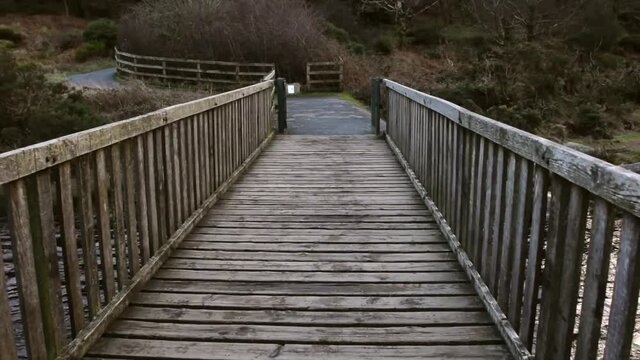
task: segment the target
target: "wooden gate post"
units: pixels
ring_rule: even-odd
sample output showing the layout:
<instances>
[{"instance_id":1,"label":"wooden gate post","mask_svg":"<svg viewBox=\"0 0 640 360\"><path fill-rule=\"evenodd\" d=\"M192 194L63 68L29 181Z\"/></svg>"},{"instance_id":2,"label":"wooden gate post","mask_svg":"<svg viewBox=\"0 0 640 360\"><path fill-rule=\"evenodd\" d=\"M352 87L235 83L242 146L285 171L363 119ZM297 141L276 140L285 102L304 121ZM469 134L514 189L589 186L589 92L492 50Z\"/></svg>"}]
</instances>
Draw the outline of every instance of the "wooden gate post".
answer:
<instances>
[{"instance_id":1,"label":"wooden gate post","mask_svg":"<svg viewBox=\"0 0 640 360\"><path fill-rule=\"evenodd\" d=\"M380 134L380 92L381 78L372 78L371 81L371 125L375 130L375 134L378 135Z\"/></svg>"},{"instance_id":2,"label":"wooden gate post","mask_svg":"<svg viewBox=\"0 0 640 360\"><path fill-rule=\"evenodd\" d=\"M282 134L287 127L286 121L287 119L287 107L286 100L287 96L286 91L286 86L285 79L281 78L278 78L275 83L277 95L278 113L278 132Z\"/></svg>"}]
</instances>

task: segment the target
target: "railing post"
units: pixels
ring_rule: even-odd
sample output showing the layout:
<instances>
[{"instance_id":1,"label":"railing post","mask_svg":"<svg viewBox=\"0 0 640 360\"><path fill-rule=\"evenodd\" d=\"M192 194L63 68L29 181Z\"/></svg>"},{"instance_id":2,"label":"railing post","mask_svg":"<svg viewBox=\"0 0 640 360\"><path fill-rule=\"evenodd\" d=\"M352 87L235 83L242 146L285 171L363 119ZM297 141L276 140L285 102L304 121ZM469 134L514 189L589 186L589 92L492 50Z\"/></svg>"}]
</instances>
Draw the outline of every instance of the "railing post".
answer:
<instances>
[{"instance_id":1,"label":"railing post","mask_svg":"<svg viewBox=\"0 0 640 360\"><path fill-rule=\"evenodd\" d=\"M278 132L282 134L287 127L286 121L287 117L286 91L285 78L278 78L275 83L276 87L278 108Z\"/></svg>"},{"instance_id":2,"label":"railing post","mask_svg":"<svg viewBox=\"0 0 640 360\"><path fill-rule=\"evenodd\" d=\"M375 134L378 135L380 134L380 92L381 78L372 78L371 81L371 125L375 130Z\"/></svg>"}]
</instances>

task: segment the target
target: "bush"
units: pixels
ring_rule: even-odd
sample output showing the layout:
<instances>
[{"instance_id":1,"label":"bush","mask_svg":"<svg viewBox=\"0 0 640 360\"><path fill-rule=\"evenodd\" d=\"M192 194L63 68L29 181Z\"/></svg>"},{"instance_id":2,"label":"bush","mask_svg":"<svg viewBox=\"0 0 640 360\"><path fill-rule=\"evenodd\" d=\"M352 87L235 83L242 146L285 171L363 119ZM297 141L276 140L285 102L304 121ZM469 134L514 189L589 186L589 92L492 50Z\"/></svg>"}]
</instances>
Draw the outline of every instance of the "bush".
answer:
<instances>
[{"instance_id":1,"label":"bush","mask_svg":"<svg viewBox=\"0 0 640 360\"><path fill-rule=\"evenodd\" d=\"M411 44L416 45L428 46L437 45L441 39L439 26L431 22L426 22L428 23L423 23L413 29L408 33L409 39Z\"/></svg>"},{"instance_id":2,"label":"bush","mask_svg":"<svg viewBox=\"0 0 640 360\"><path fill-rule=\"evenodd\" d=\"M23 146L47 140L100 125L104 122L101 117L95 114L80 93L73 92L65 86L48 82L42 69L34 65L17 65L10 54L5 51L0 51L0 96L3 100L0 104L0 151Z\"/></svg>"},{"instance_id":3,"label":"bush","mask_svg":"<svg viewBox=\"0 0 640 360\"><path fill-rule=\"evenodd\" d=\"M60 52L72 49L78 47L82 43L82 39L81 34L75 31L67 31L56 34L53 39L54 47Z\"/></svg>"},{"instance_id":4,"label":"bush","mask_svg":"<svg viewBox=\"0 0 640 360\"><path fill-rule=\"evenodd\" d=\"M579 107L578 112L574 121L571 125L571 129L575 134L583 136L591 136L595 139L608 139L612 138L608 124L606 123L603 111L599 106L592 104L586 104Z\"/></svg>"},{"instance_id":5,"label":"bush","mask_svg":"<svg viewBox=\"0 0 640 360\"><path fill-rule=\"evenodd\" d=\"M478 28L459 25L451 25L441 30L440 35L445 41L456 45L469 46L478 49L485 49L489 44L489 37L484 30Z\"/></svg>"},{"instance_id":6,"label":"bush","mask_svg":"<svg viewBox=\"0 0 640 360\"><path fill-rule=\"evenodd\" d=\"M111 49L117 44L117 38L118 30L117 25L114 21L107 19L101 19L90 22L83 33L83 41L89 43L102 43L106 48Z\"/></svg>"},{"instance_id":7,"label":"bush","mask_svg":"<svg viewBox=\"0 0 640 360\"><path fill-rule=\"evenodd\" d=\"M92 58L107 56L109 54L109 50L104 43L100 42L93 41L83 43L76 51L75 57L76 61L80 62L84 62Z\"/></svg>"},{"instance_id":8,"label":"bush","mask_svg":"<svg viewBox=\"0 0 640 360\"><path fill-rule=\"evenodd\" d=\"M290 81L304 81L307 61L330 61L336 59L338 44L324 35L325 25L307 2L296 0L236 0L232 1L210 0L158 0L141 2L125 15L120 22L118 45L121 50L143 55L243 62L264 62L275 63L280 76L286 77Z\"/></svg>"},{"instance_id":9,"label":"bush","mask_svg":"<svg viewBox=\"0 0 640 360\"><path fill-rule=\"evenodd\" d=\"M328 21L325 25L325 29L324 34L329 37L337 41L342 44L348 44L351 40L349 33L345 30L336 26Z\"/></svg>"},{"instance_id":10,"label":"bush","mask_svg":"<svg viewBox=\"0 0 640 360\"><path fill-rule=\"evenodd\" d=\"M383 35L376 39L373 45L374 50L378 53L384 55L388 55L392 53L395 47L395 41L392 36L387 35Z\"/></svg>"},{"instance_id":11,"label":"bush","mask_svg":"<svg viewBox=\"0 0 640 360\"><path fill-rule=\"evenodd\" d=\"M348 44L348 48L351 53L355 55L365 55L366 51L366 49L365 45L357 42L351 42Z\"/></svg>"},{"instance_id":12,"label":"bush","mask_svg":"<svg viewBox=\"0 0 640 360\"><path fill-rule=\"evenodd\" d=\"M24 35L9 27L0 25L0 40L5 40L10 41L16 45L20 45L25 39Z\"/></svg>"}]
</instances>

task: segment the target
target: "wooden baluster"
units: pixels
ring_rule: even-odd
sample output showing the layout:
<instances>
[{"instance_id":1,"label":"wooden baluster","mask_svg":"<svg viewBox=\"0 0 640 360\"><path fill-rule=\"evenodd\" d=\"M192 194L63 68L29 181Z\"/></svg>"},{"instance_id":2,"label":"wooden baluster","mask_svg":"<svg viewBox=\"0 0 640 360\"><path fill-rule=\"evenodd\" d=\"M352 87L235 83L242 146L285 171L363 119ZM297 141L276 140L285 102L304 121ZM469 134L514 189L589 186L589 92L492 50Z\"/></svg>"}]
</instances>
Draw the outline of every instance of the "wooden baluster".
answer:
<instances>
[{"instance_id":1,"label":"wooden baluster","mask_svg":"<svg viewBox=\"0 0 640 360\"><path fill-rule=\"evenodd\" d=\"M469 256L477 268L482 263L481 254L481 247L483 219L485 208L482 200L485 193L484 173L486 165L485 152L486 154L486 143L484 138L480 138L478 156L478 161L476 178L475 203L474 201L475 206L473 222L473 228L474 230L472 239L473 245L469 249Z\"/></svg>"},{"instance_id":2,"label":"wooden baluster","mask_svg":"<svg viewBox=\"0 0 640 360\"><path fill-rule=\"evenodd\" d=\"M138 241L139 236L135 196L136 196L135 176L136 172L136 163L134 155L135 140L130 140L125 142L124 147L125 169L126 198L127 220L127 238L129 261L130 276L132 277L140 270L140 247ZM140 235L140 242L142 242L142 238Z\"/></svg>"},{"instance_id":3,"label":"wooden baluster","mask_svg":"<svg viewBox=\"0 0 640 360\"><path fill-rule=\"evenodd\" d=\"M90 160L91 155L87 155L80 160L78 177L79 181L80 195L80 202L82 225L81 224L83 258L85 275L85 288L89 309L89 320L93 319L97 314L101 307L99 292L99 287L97 257L97 252L95 244L95 224L93 203L92 199L93 193L93 173Z\"/></svg>"},{"instance_id":4,"label":"wooden baluster","mask_svg":"<svg viewBox=\"0 0 640 360\"><path fill-rule=\"evenodd\" d=\"M164 138L164 157L166 165L166 202L167 206L166 210L167 218L167 222L166 227L168 231L167 238L169 238L177 228L176 221L176 200L175 202L176 194L176 179L174 175L174 166L173 168L175 152L175 144L172 133L175 129L170 123L162 129Z\"/></svg>"},{"instance_id":5,"label":"wooden baluster","mask_svg":"<svg viewBox=\"0 0 640 360\"><path fill-rule=\"evenodd\" d=\"M30 217L25 180L20 179L8 184L9 212L9 221L11 232L12 246L14 253L14 263L16 274L17 287L20 295L21 317L29 359L47 359L47 354L40 303L34 257L32 237L30 226Z\"/></svg>"},{"instance_id":6,"label":"wooden baluster","mask_svg":"<svg viewBox=\"0 0 640 360\"><path fill-rule=\"evenodd\" d=\"M83 327L85 322L80 277L80 266L78 256L78 249L73 199L73 187L71 171L71 164L67 162L59 165L58 172L59 191L58 192L61 218L62 220L62 238L64 242L63 250L65 270L65 278L71 324L72 335L76 336Z\"/></svg>"},{"instance_id":7,"label":"wooden baluster","mask_svg":"<svg viewBox=\"0 0 640 360\"><path fill-rule=\"evenodd\" d=\"M189 143L192 148L193 163L194 169L193 175L195 195L195 208L199 207L202 201L201 182L200 176L201 170L202 165L200 161L200 152L201 148L200 137L200 128L201 118L202 114L198 114L193 117L192 122L193 141Z\"/></svg>"},{"instance_id":8,"label":"wooden baluster","mask_svg":"<svg viewBox=\"0 0 640 360\"><path fill-rule=\"evenodd\" d=\"M607 337L604 360L627 359L630 352L634 334L635 315L637 310L638 296L640 285L640 219L630 214L625 214L623 218L620 243L620 248L617 261L614 290L608 326Z\"/></svg>"},{"instance_id":9,"label":"wooden baluster","mask_svg":"<svg viewBox=\"0 0 640 360\"><path fill-rule=\"evenodd\" d=\"M183 212L184 207L183 206L185 200L183 196L183 189L184 183L182 182L181 157L181 146L180 127L178 123L173 123L171 126L171 134L173 146L172 150L173 168L173 177L175 192L175 214L176 226L174 231L181 226L187 216Z\"/></svg>"},{"instance_id":10,"label":"wooden baluster","mask_svg":"<svg viewBox=\"0 0 640 360\"><path fill-rule=\"evenodd\" d=\"M187 182L189 205L187 213L187 217L189 217L197 207L196 202L197 202L195 186L195 175L194 144L194 136L193 136L195 116L193 116L185 120L185 127L187 140L186 141L186 158L188 182Z\"/></svg>"},{"instance_id":11,"label":"wooden baluster","mask_svg":"<svg viewBox=\"0 0 640 360\"><path fill-rule=\"evenodd\" d=\"M166 235L170 230L168 229L167 202L167 187L165 175L165 166L164 153L165 153L163 141L164 137L162 129L154 130L155 152L154 156L155 164L156 195L157 207L158 237L158 248L165 244L169 237Z\"/></svg>"},{"instance_id":12,"label":"wooden baluster","mask_svg":"<svg viewBox=\"0 0 640 360\"><path fill-rule=\"evenodd\" d=\"M469 140L471 144L470 149L470 180L468 208L467 214L468 214L466 222L468 226L466 234L466 239L465 250L471 259L472 252L471 251L474 245L473 241L474 241L476 229L475 230L473 220L475 217L475 206L478 178L477 176L478 172L479 138L475 133L469 132L470 139Z\"/></svg>"},{"instance_id":13,"label":"wooden baluster","mask_svg":"<svg viewBox=\"0 0 640 360\"><path fill-rule=\"evenodd\" d=\"M487 156L485 161L486 170L484 174L485 189L482 195L484 198L484 218L482 238L481 264L475 264L486 284L490 278L490 271L493 261L492 251L493 247L492 226L492 221L495 215L495 198L493 194L493 188L495 184L494 179L494 165L495 155L494 151L497 145L492 142L488 142L487 147Z\"/></svg>"},{"instance_id":14,"label":"wooden baluster","mask_svg":"<svg viewBox=\"0 0 640 360\"><path fill-rule=\"evenodd\" d=\"M529 253L528 253L524 287L523 302L522 306L523 310L522 319L520 325L520 336L526 346L531 349L533 344L534 330L537 308L538 292L542 278L541 267L542 262L547 214L548 183L546 170L538 166L535 168L534 181L534 192L532 201L531 224L531 230L529 242Z\"/></svg>"},{"instance_id":15,"label":"wooden baluster","mask_svg":"<svg viewBox=\"0 0 640 360\"><path fill-rule=\"evenodd\" d=\"M111 149L112 179L113 207L114 233L116 256L117 264L116 264L118 279L118 289L121 290L128 285L129 281L128 276L127 256L125 235L125 231L123 183L122 160L120 148L120 144L114 144Z\"/></svg>"},{"instance_id":16,"label":"wooden baluster","mask_svg":"<svg viewBox=\"0 0 640 360\"><path fill-rule=\"evenodd\" d=\"M156 187L156 177L157 175L155 161L155 149L153 132L148 132L146 135L146 151L145 162L147 170L147 177L143 180L146 182L147 194L147 212L149 228L149 238L150 242L149 246L150 256L154 256L160 245L158 218L158 203Z\"/></svg>"},{"instance_id":17,"label":"wooden baluster","mask_svg":"<svg viewBox=\"0 0 640 360\"><path fill-rule=\"evenodd\" d=\"M137 180L138 208L138 221L140 233L140 246L143 260L143 264L147 264L151 255L150 244L150 234L147 199L147 186L145 166L144 143L143 135L136 138L137 175L138 181Z\"/></svg>"},{"instance_id":18,"label":"wooden baluster","mask_svg":"<svg viewBox=\"0 0 640 360\"><path fill-rule=\"evenodd\" d=\"M516 174L516 158L514 152L508 152L508 157L506 171L506 181L504 189L504 194L505 198L504 205L503 228L502 233L500 263L498 266L499 270L497 292L495 295L502 310L506 313L508 308L509 296L509 289L511 272L510 269L512 257L512 232L513 222L516 178L518 174Z\"/></svg>"},{"instance_id":19,"label":"wooden baluster","mask_svg":"<svg viewBox=\"0 0 640 360\"><path fill-rule=\"evenodd\" d=\"M108 188L109 180L106 169L105 149L101 149L96 152L96 181L98 196L98 216L100 235L100 244L101 268L103 283L103 288L106 304L115 296L115 285L112 246L110 220L108 204L109 203Z\"/></svg>"},{"instance_id":20,"label":"wooden baluster","mask_svg":"<svg viewBox=\"0 0 640 360\"><path fill-rule=\"evenodd\" d=\"M576 352L576 359L596 359L601 331L602 316L605 298L612 242L614 220L615 218L612 207L609 203L602 199L596 198L593 205L591 235L587 264L587 268L584 283L583 299Z\"/></svg>"},{"instance_id":21,"label":"wooden baluster","mask_svg":"<svg viewBox=\"0 0 640 360\"><path fill-rule=\"evenodd\" d=\"M182 221L186 220L191 215L190 206L190 193L189 176L188 172L189 166L187 160L187 131L188 127L187 125L189 118L179 121L180 137L179 136L180 147L180 171L182 175L182 179L181 183L182 189L181 188L182 196Z\"/></svg>"},{"instance_id":22,"label":"wooden baluster","mask_svg":"<svg viewBox=\"0 0 640 360\"><path fill-rule=\"evenodd\" d=\"M504 212L503 197L504 158L504 148L501 146L497 146L496 162L493 189L494 198L493 201L494 206L492 230L492 249L490 274L487 283L493 294L496 295L498 284L499 268L502 243L501 244L502 235L501 231L503 223L502 221Z\"/></svg>"},{"instance_id":23,"label":"wooden baluster","mask_svg":"<svg viewBox=\"0 0 640 360\"><path fill-rule=\"evenodd\" d=\"M57 254L55 228L53 209L53 198L54 194L51 184L51 174L49 169L36 173L33 196L32 211L37 211L38 215L31 215L32 235L35 259L35 267L38 284L38 292L40 296L40 304L42 311L43 328L47 351L51 355L57 354L67 343L62 303L62 297L60 289L61 285Z\"/></svg>"},{"instance_id":24,"label":"wooden baluster","mask_svg":"<svg viewBox=\"0 0 640 360\"><path fill-rule=\"evenodd\" d=\"M522 309L522 305L524 274L527 254L526 239L526 232L530 225L531 202L530 189L530 162L525 159L520 159L519 171L514 202L514 224L512 229L513 253L513 261L511 267L512 274L511 278L509 308L507 312L508 317L513 327L518 330L520 324L520 317Z\"/></svg>"}]
</instances>

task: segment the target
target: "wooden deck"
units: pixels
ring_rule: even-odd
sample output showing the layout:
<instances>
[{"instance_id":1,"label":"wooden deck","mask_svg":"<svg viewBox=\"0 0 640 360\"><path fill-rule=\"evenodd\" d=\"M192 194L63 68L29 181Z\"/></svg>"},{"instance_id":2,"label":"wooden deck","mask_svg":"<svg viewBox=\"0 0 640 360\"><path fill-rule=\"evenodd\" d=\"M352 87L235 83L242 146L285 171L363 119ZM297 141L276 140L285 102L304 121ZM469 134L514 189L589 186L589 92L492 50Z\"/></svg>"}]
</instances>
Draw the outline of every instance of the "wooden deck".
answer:
<instances>
[{"instance_id":1,"label":"wooden deck","mask_svg":"<svg viewBox=\"0 0 640 360\"><path fill-rule=\"evenodd\" d=\"M509 358L503 341L416 190L384 141L369 136L347 137L279 136L265 151L249 170L215 206L199 225L183 242L122 315L88 353L87 357L130 358L249 359L338 359Z\"/></svg>"}]
</instances>

